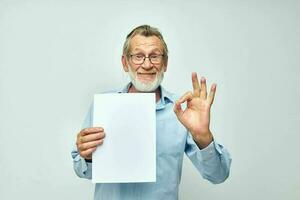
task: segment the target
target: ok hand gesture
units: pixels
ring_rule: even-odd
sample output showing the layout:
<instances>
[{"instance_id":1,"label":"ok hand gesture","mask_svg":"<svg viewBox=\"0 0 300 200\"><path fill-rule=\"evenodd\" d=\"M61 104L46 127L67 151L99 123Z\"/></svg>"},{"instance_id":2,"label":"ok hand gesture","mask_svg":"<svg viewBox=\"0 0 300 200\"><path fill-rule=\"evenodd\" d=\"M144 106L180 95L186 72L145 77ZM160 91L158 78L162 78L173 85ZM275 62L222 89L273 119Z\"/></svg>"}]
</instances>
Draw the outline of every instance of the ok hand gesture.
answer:
<instances>
[{"instance_id":1,"label":"ok hand gesture","mask_svg":"<svg viewBox=\"0 0 300 200\"><path fill-rule=\"evenodd\" d=\"M179 121L189 130L192 135L194 140L200 148L204 148L212 142L213 138L212 134L209 129L210 119L210 111L214 98L216 90L216 84L212 84L211 89L209 95L207 95L206 81L204 77L201 80L201 89L198 81L197 74L194 72L192 75L193 92L186 92L180 99L175 102L174 111ZM187 101L187 106L185 110L182 111L181 104Z\"/></svg>"}]
</instances>

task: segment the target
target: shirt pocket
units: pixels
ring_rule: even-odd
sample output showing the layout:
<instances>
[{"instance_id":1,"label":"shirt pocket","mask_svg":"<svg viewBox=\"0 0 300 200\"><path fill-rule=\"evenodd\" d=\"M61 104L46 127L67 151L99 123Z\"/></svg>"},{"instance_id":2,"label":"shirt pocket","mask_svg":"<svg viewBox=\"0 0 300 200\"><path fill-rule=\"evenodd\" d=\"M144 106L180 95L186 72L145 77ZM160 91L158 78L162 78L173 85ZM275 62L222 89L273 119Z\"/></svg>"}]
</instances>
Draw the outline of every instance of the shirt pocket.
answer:
<instances>
[{"instance_id":1,"label":"shirt pocket","mask_svg":"<svg viewBox=\"0 0 300 200\"><path fill-rule=\"evenodd\" d=\"M157 122L156 134L157 154L159 156L182 156L185 146L187 134L186 130L177 119L169 118L171 119L167 119L159 120Z\"/></svg>"}]
</instances>

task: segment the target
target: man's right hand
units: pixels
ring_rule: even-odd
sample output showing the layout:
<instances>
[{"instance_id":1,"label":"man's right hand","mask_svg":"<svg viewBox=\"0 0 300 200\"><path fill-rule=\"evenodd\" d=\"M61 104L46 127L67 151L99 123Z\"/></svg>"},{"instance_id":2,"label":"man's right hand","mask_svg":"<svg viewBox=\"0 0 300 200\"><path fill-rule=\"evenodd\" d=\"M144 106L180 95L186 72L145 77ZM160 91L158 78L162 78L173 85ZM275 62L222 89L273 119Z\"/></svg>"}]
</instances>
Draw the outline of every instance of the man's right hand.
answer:
<instances>
[{"instance_id":1,"label":"man's right hand","mask_svg":"<svg viewBox=\"0 0 300 200\"><path fill-rule=\"evenodd\" d=\"M105 136L104 129L101 127L89 127L91 128L86 128L81 130L77 135L77 139L76 142L77 148L81 156L87 160L91 160L92 158L92 153L96 150L97 146L103 144L103 141Z\"/></svg>"}]
</instances>

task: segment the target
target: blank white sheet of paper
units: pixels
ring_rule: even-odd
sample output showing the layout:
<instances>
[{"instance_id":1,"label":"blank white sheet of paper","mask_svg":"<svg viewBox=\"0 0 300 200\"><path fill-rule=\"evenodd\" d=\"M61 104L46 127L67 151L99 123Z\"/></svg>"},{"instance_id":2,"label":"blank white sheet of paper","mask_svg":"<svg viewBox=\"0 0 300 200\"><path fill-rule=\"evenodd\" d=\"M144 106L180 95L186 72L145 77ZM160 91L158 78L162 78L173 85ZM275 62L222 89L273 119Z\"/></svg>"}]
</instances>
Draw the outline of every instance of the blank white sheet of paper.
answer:
<instances>
[{"instance_id":1,"label":"blank white sheet of paper","mask_svg":"<svg viewBox=\"0 0 300 200\"><path fill-rule=\"evenodd\" d=\"M99 146L92 156L92 183L115 183L138 182L156 182L156 114L155 93L111 93L109 94L94 94L94 101L93 127L104 127L105 136L103 144Z\"/></svg>"}]
</instances>

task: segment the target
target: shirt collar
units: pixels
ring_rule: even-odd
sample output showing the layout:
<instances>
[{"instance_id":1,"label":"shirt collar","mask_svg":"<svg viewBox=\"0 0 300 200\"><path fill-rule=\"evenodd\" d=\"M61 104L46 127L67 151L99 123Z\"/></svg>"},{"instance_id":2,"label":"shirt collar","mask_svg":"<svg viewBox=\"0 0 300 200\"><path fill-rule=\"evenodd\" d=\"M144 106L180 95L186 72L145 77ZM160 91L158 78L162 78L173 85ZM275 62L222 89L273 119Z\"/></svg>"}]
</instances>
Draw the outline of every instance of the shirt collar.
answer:
<instances>
[{"instance_id":1,"label":"shirt collar","mask_svg":"<svg viewBox=\"0 0 300 200\"><path fill-rule=\"evenodd\" d=\"M130 82L126 84L125 87L124 87L117 92L119 93L128 93L128 91L132 83Z\"/></svg>"},{"instance_id":2,"label":"shirt collar","mask_svg":"<svg viewBox=\"0 0 300 200\"><path fill-rule=\"evenodd\" d=\"M166 104L171 103L169 102L173 103L175 102L174 95L166 90L165 89L164 87L160 86L159 86L161 93L161 98L159 102L157 102L157 103L159 107L160 108L164 108ZM126 84L122 89L118 90L118 93L128 93L129 88L133 84L130 82Z\"/></svg>"}]
</instances>

